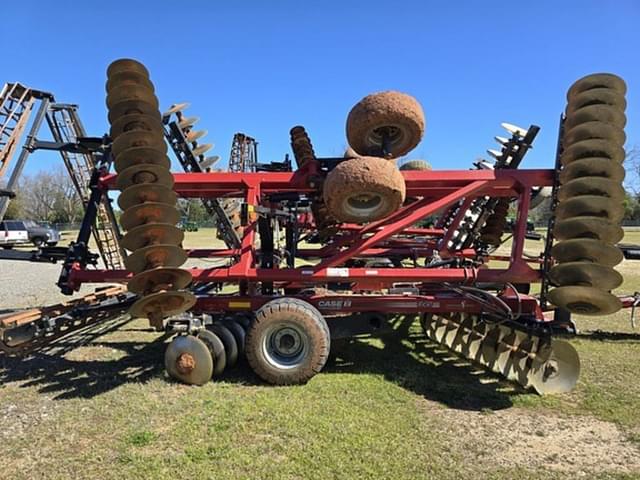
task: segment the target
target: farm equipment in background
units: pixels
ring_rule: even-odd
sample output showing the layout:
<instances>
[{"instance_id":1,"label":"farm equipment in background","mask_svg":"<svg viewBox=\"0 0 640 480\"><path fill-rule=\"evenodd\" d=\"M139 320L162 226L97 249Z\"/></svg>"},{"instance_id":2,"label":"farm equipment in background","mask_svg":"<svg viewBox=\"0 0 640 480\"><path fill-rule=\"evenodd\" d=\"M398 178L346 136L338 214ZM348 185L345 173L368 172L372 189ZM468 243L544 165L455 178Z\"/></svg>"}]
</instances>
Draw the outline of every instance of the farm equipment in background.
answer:
<instances>
[{"instance_id":1,"label":"farm equipment in background","mask_svg":"<svg viewBox=\"0 0 640 480\"><path fill-rule=\"evenodd\" d=\"M269 384L305 383L324 367L333 340L383 330L393 315L417 315L428 338L456 353L541 394L571 391L576 382L581 364L571 344L556 337L575 332L568 314L605 315L636 303L635 297L618 298L610 293L623 279L613 268L623 257L614 244L622 238L620 203L625 115L625 82L610 74L591 75L576 82L569 91L567 108L561 119L557 154L554 169L522 170L520 165L540 129L503 124L509 137L495 137L500 149L488 151L495 161L478 161L472 170L429 171L421 161L407 162L399 169L395 160L415 149L424 134L425 120L421 105L412 97L394 91L366 96L349 112L346 131L350 148L343 157L317 157L306 129L298 125L289 132L296 169L287 156L283 162L258 164L254 140L238 136L235 167L226 172L209 171L215 159L203 157L208 146L196 143L203 133L192 130L194 120L183 116L184 104L175 105L162 116L147 69L135 60L116 60L108 69L107 100L111 130L102 143L103 162L94 175L94 206L112 190L118 190L125 234L120 244L130 252L122 268L86 269L88 250L67 257L59 283L64 292L76 291L83 283L125 283L137 299L129 311L133 316L146 317L157 330L177 334L166 349L165 366L170 376L186 383L203 384L233 365L244 351L252 369ZM226 248L183 250L176 198L198 198L216 215ZM546 244L538 256L524 253L529 208L546 194L551 194L553 212L546 234ZM75 245L86 245L97 211L89 207ZM180 268L188 258L221 259L224 265L207 268ZM511 251L501 252L510 206L515 206ZM187 173L171 173L166 139ZM541 284L541 295L530 295L531 284ZM421 226L430 217L434 226ZM12 333L5 320L5 336Z\"/></svg>"}]
</instances>

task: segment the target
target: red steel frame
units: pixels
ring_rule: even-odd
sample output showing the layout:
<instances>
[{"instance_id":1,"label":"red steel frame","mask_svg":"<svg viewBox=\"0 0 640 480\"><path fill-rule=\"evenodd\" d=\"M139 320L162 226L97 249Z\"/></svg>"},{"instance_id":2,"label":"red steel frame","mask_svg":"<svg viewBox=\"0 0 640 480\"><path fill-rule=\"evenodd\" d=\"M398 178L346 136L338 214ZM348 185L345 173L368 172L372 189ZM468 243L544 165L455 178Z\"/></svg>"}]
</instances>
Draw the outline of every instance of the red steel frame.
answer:
<instances>
[{"instance_id":1,"label":"red steel frame","mask_svg":"<svg viewBox=\"0 0 640 480\"><path fill-rule=\"evenodd\" d=\"M323 285L332 282L354 282L354 290L379 290L401 281L420 285L421 295L337 295L304 297L324 312L386 311L399 313L473 311L481 308L479 304L472 305L438 285L444 282L469 285L476 282L515 283L535 283L541 280L539 261L522 258L532 186L553 186L553 170L504 170L403 171L408 198L417 199L386 218L363 226L343 224L340 237L333 242L320 248L299 250L298 258L317 258L318 264L294 268L265 269L256 267L255 239L257 221L246 226L240 250L217 249L189 250L189 257L238 258L232 266L190 269L195 282L237 283L242 282L272 282L278 287ZM424 257L436 251L443 257L473 257L475 250L449 251L446 247L448 237L463 218L459 214L448 228L421 229L414 226L417 222L462 200L466 206L476 197L517 197L518 209L510 257L487 257L509 261L507 268L342 268L349 259L395 254ZM313 193L312 180L318 173L318 163L312 162L296 172L228 173L174 173L175 192L185 198L240 197L249 205L259 205L264 195L288 192ZM213 311L254 310L273 297L258 295L249 296L208 294L199 298L196 310ZM125 270L85 270L78 264L71 270L70 281L75 288L86 282L126 282L132 275ZM535 299L521 295L502 299L541 319L542 315ZM100 180L105 190L114 188L116 175L107 175Z\"/></svg>"}]
</instances>

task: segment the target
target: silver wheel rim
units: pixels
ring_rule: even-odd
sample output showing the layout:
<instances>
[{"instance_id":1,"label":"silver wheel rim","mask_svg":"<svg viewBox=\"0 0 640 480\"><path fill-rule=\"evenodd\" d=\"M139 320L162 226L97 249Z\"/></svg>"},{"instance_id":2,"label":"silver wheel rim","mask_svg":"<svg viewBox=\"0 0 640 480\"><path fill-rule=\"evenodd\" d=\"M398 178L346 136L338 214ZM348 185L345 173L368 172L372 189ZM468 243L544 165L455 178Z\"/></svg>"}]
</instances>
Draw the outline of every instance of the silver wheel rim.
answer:
<instances>
[{"instance_id":1,"label":"silver wheel rim","mask_svg":"<svg viewBox=\"0 0 640 480\"><path fill-rule=\"evenodd\" d=\"M361 218L368 219L384 208L386 203L384 198L377 193L371 192L363 192L347 197L343 203L343 210L351 216Z\"/></svg>"},{"instance_id":2,"label":"silver wheel rim","mask_svg":"<svg viewBox=\"0 0 640 480\"><path fill-rule=\"evenodd\" d=\"M271 326L265 333L262 344L262 348L264 356L269 363L273 366L280 369L292 369L297 367L303 363L307 356L310 349L310 345L309 339L306 333L298 324L284 322Z\"/></svg>"}]
</instances>

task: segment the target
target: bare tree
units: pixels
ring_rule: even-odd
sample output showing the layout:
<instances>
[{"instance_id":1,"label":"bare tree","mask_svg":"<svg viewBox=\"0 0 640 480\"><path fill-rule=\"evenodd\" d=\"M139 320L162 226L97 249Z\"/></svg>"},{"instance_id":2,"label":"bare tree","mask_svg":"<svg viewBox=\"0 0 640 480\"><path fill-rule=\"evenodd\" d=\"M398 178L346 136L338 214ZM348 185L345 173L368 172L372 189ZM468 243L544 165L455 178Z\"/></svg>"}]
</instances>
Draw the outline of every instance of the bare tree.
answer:
<instances>
[{"instance_id":1,"label":"bare tree","mask_svg":"<svg viewBox=\"0 0 640 480\"><path fill-rule=\"evenodd\" d=\"M52 172L46 171L41 171L34 175L24 177L18 194L21 198L24 216L37 221L74 222L82 215L82 205L71 180L64 168L60 167Z\"/></svg>"}]
</instances>

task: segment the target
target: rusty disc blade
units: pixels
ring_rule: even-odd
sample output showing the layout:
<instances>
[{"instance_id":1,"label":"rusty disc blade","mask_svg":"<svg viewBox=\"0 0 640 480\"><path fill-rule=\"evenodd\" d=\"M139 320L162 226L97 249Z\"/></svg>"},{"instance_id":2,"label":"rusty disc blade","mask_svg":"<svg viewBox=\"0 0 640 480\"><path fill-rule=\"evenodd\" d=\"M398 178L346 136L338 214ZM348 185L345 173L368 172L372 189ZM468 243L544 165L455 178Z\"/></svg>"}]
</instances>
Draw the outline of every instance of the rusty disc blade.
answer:
<instances>
[{"instance_id":1,"label":"rusty disc blade","mask_svg":"<svg viewBox=\"0 0 640 480\"><path fill-rule=\"evenodd\" d=\"M130 148L141 147L145 147L160 151L166 154L168 148L164 138L152 132L146 131L133 130L121 134L112 144L112 153L115 158L124 151Z\"/></svg>"},{"instance_id":2,"label":"rusty disc blade","mask_svg":"<svg viewBox=\"0 0 640 480\"><path fill-rule=\"evenodd\" d=\"M551 290L548 297L550 302L559 307L576 314L592 316L598 316L611 314L617 312L622 308L622 304L618 298L610 293L598 288L586 286L563 286Z\"/></svg>"},{"instance_id":3,"label":"rusty disc blade","mask_svg":"<svg viewBox=\"0 0 640 480\"><path fill-rule=\"evenodd\" d=\"M180 218L179 212L175 206L161 203L151 202L145 202L145 203L134 206L122 213L120 220L122 227L126 230L130 230L137 226L149 223L161 223L176 224Z\"/></svg>"},{"instance_id":4,"label":"rusty disc blade","mask_svg":"<svg viewBox=\"0 0 640 480\"><path fill-rule=\"evenodd\" d=\"M121 240L121 245L128 250L133 251L137 250L143 247L155 244L165 244L180 245L184 238L184 232L174 225L167 223L147 223L133 228L127 232Z\"/></svg>"},{"instance_id":5,"label":"rusty disc blade","mask_svg":"<svg viewBox=\"0 0 640 480\"><path fill-rule=\"evenodd\" d=\"M624 236L624 230L617 224L609 221L600 217L590 216L580 216L562 220L558 220L554 228L554 236L559 240L565 240L577 238L585 238L596 239L606 243L614 244L620 241Z\"/></svg>"},{"instance_id":6,"label":"rusty disc blade","mask_svg":"<svg viewBox=\"0 0 640 480\"><path fill-rule=\"evenodd\" d=\"M155 91L154 86L147 75L134 71L120 71L113 75L109 76L105 86L105 88L108 93L116 89L126 85L127 86L131 85L146 88L153 92Z\"/></svg>"},{"instance_id":7,"label":"rusty disc blade","mask_svg":"<svg viewBox=\"0 0 640 480\"><path fill-rule=\"evenodd\" d=\"M164 132L162 123L157 117L149 115L139 114L122 115L111 125L110 134L111 138L115 141L120 134L131 131L144 131L151 132L161 138L163 138Z\"/></svg>"},{"instance_id":8,"label":"rusty disc blade","mask_svg":"<svg viewBox=\"0 0 640 480\"><path fill-rule=\"evenodd\" d=\"M599 240L586 238L576 238L562 241L553 246L551 253L554 258L560 263L565 263L579 261L585 261L596 262L602 265L612 267L620 263L623 259L623 254L620 249L612 245L607 244Z\"/></svg>"},{"instance_id":9,"label":"rusty disc blade","mask_svg":"<svg viewBox=\"0 0 640 480\"><path fill-rule=\"evenodd\" d=\"M157 184L139 184L131 186L121 193L118 199L118 206L124 211L134 206L147 202L153 202L167 204L173 206L177 203L177 195L173 190L163 185Z\"/></svg>"},{"instance_id":10,"label":"rusty disc blade","mask_svg":"<svg viewBox=\"0 0 640 480\"><path fill-rule=\"evenodd\" d=\"M213 147L213 144L202 144L193 149L193 153L196 157L203 154Z\"/></svg>"},{"instance_id":11,"label":"rusty disc blade","mask_svg":"<svg viewBox=\"0 0 640 480\"><path fill-rule=\"evenodd\" d=\"M145 164L151 164L159 166L166 170L170 170L171 164L169 157L163 152L150 147L132 147L121 152L115 159L115 167L118 172L122 172L128 168L136 165Z\"/></svg>"},{"instance_id":12,"label":"rusty disc blade","mask_svg":"<svg viewBox=\"0 0 640 480\"><path fill-rule=\"evenodd\" d=\"M133 59L124 58L113 61L108 67L107 70L107 76L110 77L124 71L134 71L142 74L148 77L149 73L145 66L138 61Z\"/></svg>"},{"instance_id":13,"label":"rusty disc blade","mask_svg":"<svg viewBox=\"0 0 640 480\"><path fill-rule=\"evenodd\" d=\"M153 106L157 111L159 107L159 102L153 91L144 87L133 85L123 85L110 91L107 95L106 100L106 104L109 110L117 104L123 101L136 101L145 102Z\"/></svg>"},{"instance_id":14,"label":"rusty disc blade","mask_svg":"<svg viewBox=\"0 0 640 480\"><path fill-rule=\"evenodd\" d=\"M192 280L192 275L188 270L170 267L161 267L142 272L136 275L127 283L128 291L139 294L144 294L161 290L169 291L180 290L188 286Z\"/></svg>"},{"instance_id":15,"label":"rusty disc blade","mask_svg":"<svg viewBox=\"0 0 640 480\"><path fill-rule=\"evenodd\" d=\"M614 289L621 285L623 281L622 275L610 267L590 262L570 262L557 265L552 268L549 273L549 277L555 286L587 286L596 287L603 290L609 291Z\"/></svg>"},{"instance_id":16,"label":"rusty disc blade","mask_svg":"<svg viewBox=\"0 0 640 480\"><path fill-rule=\"evenodd\" d=\"M168 346L165 352L165 367L169 375L173 378L181 382L191 385L203 385L211 380L214 370L215 361L207 345L199 338L194 337L190 335L182 335L175 338ZM131 312L135 312L139 309L150 309L155 308L155 299L150 302L143 302L144 299L138 301L143 304L134 311L133 309L137 304L132 307ZM180 301L172 295L171 302Z\"/></svg>"},{"instance_id":17,"label":"rusty disc blade","mask_svg":"<svg viewBox=\"0 0 640 480\"><path fill-rule=\"evenodd\" d=\"M571 198L583 195L593 195L607 197L618 202L625 198L625 191L621 184L610 179L594 176L586 176L573 179L563 184L559 190L558 195L558 200L562 202L569 200Z\"/></svg>"},{"instance_id":18,"label":"rusty disc blade","mask_svg":"<svg viewBox=\"0 0 640 480\"><path fill-rule=\"evenodd\" d=\"M594 195L580 195L559 203L556 213L556 218L559 220L582 216L593 216L616 223L620 222L624 215L624 207L622 203L611 198Z\"/></svg>"},{"instance_id":19,"label":"rusty disc blade","mask_svg":"<svg viewBox=\"0 0 640 480\"><path fill-rule=\"evenodd\" d=\"M139 100L124 100L117 103L110 108L108 112L108 119L111 124L115 122L119 118L125 115L136 114L140 114L152 116L159 120L161 119L160 114L157 108L155 108L153 104Z\"/></svg>"},{"instance_id":20,"label":"rusty disc blade","mask_svg":"<svg viewBox=\"0 0 640 480\"><path fill-rule=\"evenodd\" d=\"M186 261L187 256L184 250L180 246L165 244L157 244L141 248L132 253L124 260L126 268L136 274L143 271L159 267L178 267Z\"/></svg>"},{"instance_id":21,"label":"rusty disc blade","mask_svg":"<svg viewBox=\"0 0 640 480\"><path fill-rule=\"evenodd\" d=\"M174 184L174 180L170 171L166 168L157 165L149 164L136 164L124 170L118 174L116 181L116 187L122 191L133 185L142 184L157 184L172 188Z\"/></svg>"}]
</instances>

